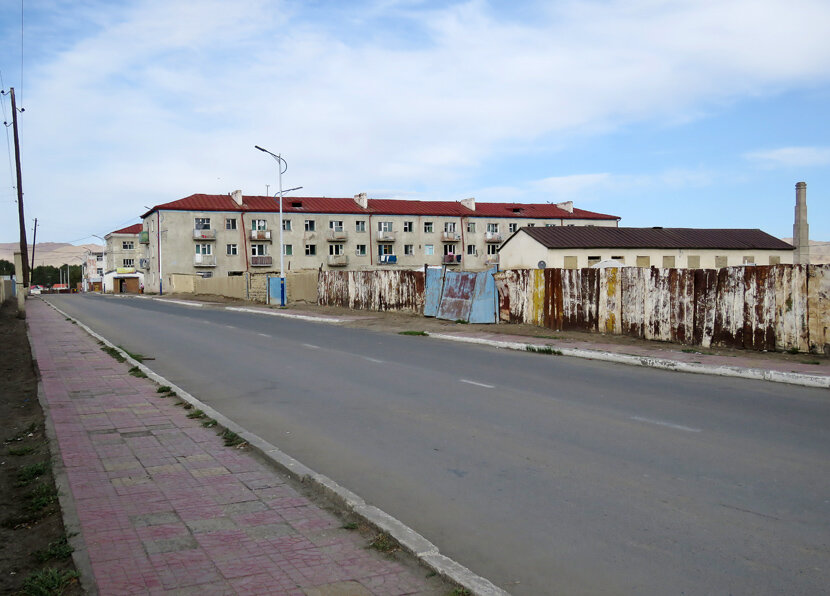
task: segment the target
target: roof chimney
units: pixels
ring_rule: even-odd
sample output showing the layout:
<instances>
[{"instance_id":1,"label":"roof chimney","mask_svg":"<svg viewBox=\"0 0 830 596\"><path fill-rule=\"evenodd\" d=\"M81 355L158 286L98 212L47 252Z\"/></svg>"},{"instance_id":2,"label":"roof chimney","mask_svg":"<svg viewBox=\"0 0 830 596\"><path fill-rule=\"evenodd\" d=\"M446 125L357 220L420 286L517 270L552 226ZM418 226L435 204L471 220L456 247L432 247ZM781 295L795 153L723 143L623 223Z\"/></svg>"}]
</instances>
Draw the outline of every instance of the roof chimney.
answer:
<instances>
[{"instance_id":1,"label":"roof chimney","mask_svg":"<svg viewBox=\"0 0 830 596\"><path fill-rule=\"evenodd\" d=\"M461 204L472 211L475 211L475 197L471 197L460 201Z\"/></svg>"},{"instance_id":2,"label":"roof chimney","mask_svg":"<svg viewBox=\"0 0 830 596\"><path fill-rule=\"evenodd\" d=\"M793 244L795 248L793 259L794 264L799 264L808 265L810 262L809 229L807 215L806 192L806 182L798 182L796 185L796 194L795 217L793 228Z\"/></svg>"},{"instance_id":3,"label":"roof chimney","mask_svg":"<svg viewBox=\"0 0 830 596\"><path fill-rule=\"evenodd\" d=\"M361 208L366 209L368 208L368 202L367 193L360 193L354 196L354 200Z\"/></svg>"},{"instance_id":4,"label":"roof chimney","mask_svg":"<svg viewBox=\"0 0 830 596\"><path fill-rule=\"evenodd\" d=\"M567 202L556 203L554 206L564 210L568 212L569 213L573 213L573 201L565 201Z\"/></svg>"},{"instance_id":5,"label":"roof chimney","mask_svg":"<svg viewBox=\"0 0 830 596\"><path fill-rule=\"evenodd\" d=\"M235 190L231 193L231 197L237 205L242 206L243 202L242 190Z\"/></svg>"}]
</instances>

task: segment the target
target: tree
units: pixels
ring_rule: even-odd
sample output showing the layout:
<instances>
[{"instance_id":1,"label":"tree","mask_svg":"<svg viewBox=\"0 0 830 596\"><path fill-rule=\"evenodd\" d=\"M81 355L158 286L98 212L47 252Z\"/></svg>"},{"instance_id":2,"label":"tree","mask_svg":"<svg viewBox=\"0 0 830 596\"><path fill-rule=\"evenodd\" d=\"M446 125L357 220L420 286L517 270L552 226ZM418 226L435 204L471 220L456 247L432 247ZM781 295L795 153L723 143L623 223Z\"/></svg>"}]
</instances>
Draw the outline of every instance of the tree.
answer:
<instances>
[{"instance_id":1,"label":"tree","mask_svg":"<svg viewBox=\"0 0 830 596\"><path fill-rule=\"evenodd\" d=\"M0 275L15 275L14 264L6 260L0 259Z\"/></svg>"}]
</instances>

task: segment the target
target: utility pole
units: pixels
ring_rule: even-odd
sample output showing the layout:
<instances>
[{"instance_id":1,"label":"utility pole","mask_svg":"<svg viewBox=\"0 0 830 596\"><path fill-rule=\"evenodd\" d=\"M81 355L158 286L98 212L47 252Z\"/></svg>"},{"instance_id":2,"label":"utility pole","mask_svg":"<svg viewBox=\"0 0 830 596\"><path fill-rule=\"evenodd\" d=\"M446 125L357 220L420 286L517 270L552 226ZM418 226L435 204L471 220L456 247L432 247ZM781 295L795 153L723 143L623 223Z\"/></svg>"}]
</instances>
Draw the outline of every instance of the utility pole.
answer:
<instances>
[{"instance_id":1,"label":"utility pole","mask_svg":"<svg viewBox=\"0 0 830 596\"><path fill-rule=\"evenodd\" d=\"M24 287L28 287L30 275L29 268L23 201L22 181L17 114L14 88L10 88L12 118L15 153L17 185L20 238L20 248L22 260L22 271Z\"/></svg>"},{"instance_id":2,"label":"utility pole","mask_svg":"<svg viewBox=\"0 0 830 596\"><path fill-rule=\"evenodd\" d=\"M37 218L34 219L33 236L33 242L31 262L30 273L30 284L31 282L31 277L33 274L35 257L36 245L37 222Z\"/></svg>"}]
</instances>

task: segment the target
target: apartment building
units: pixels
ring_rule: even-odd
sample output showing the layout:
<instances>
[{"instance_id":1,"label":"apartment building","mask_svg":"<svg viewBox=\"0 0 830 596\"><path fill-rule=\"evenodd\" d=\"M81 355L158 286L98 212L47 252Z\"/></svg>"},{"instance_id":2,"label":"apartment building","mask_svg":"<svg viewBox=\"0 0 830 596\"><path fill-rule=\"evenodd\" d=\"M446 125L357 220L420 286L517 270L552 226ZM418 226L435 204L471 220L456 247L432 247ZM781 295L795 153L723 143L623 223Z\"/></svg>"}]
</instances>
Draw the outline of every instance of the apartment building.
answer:
<instances>
[{"instance_id":1,"label":"apartment building","mask_svg":"<svg viewBox=\"0 0 830 596\"><path fill-rule=\"evenodd\" d=\"M140 249L139 236L144 224L134 224L105 235L105 266L103 275L104 291L108 293L138 293L143 283L144 272L141 268L140 255L143 251Z\"/></svg>"},{"instance_id":2,"label":"apartment building","mask_svg":"<svg viewBox=\"0 0 830 596\"><path fill-rule=\"evenodd\" d=\"M329 268L366 269L381 267L417 268L425 265L442 265L465 270L481 270L498 263L498 248L509 235L526 226L618 226L619 217L574 208L571 202L558 204L478 203L473 198L460 201L423 201L367 198L364 193L351 198L283 197L283 253L286 270ZM145 278L149 288L157 289L160 278L169 284L169 274L197 274L205 277L239 275L251 271L279 271L280 233L278 199L260 196L243 196L240 190L227 195L196 194L176 201L155 206L144 214L140 238Z\"/></svg>"}]
</instances>

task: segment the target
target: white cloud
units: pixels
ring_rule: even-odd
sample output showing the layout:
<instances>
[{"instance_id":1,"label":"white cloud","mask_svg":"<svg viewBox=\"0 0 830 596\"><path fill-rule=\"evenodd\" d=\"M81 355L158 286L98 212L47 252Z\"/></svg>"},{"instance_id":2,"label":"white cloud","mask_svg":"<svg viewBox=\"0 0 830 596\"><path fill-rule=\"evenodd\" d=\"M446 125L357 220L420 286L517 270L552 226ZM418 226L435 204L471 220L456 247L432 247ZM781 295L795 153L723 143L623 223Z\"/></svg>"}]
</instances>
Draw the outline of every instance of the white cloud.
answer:
<instances>
[{"instance_id":1,"label":"white cloud","mask_svg":"<svg viewBox=\"0 0 830 596\"><path fill-rule=\"evenodd\" d=\"M751 152L744 156L749 160L758 163L764 167L774 168L779 167L813 167L830 165L830 147L784 147L776 149Z\"/></svg>"},{"instance_id":2,"label":"white cloud","mask_svg":"<svg viewBox=\"0 0 830 596\"><path fill-rule=\"evenodd\" d=\"M349 27L318 22L304 12L304 5L254 0L195 2L187 0L138 0L130 4L92 3L85 11L95 12L97 29L33 68L27 78L26 169L33 174L26 185L34 212L70 206L51 233L59 237L61 226L104 232L117 213L141 212L140 205L169 201L194 192L264 192L264 183L274 183L273 164L252 149L255 143L284 154L289 164L287 185L304 185L303 193L342 196L373 188L407 188L430 195L466 185L475 186L480 166L508 142L527 147L542 137L608 129L645 119L673 120L722 102L830 79L830 4L820 0L629 1L541 3L531 24L497 13L489 3L479 0L429 10L411 2L375 3L367 14L354 7ZM555 197L644 181L602 173L550 178L535 183L505 175L503 188L547 190ZM394 28L374 33L384 17L394 18ZM392 44L397 29L417 40Z\"/></svg>"}]
</instances>

